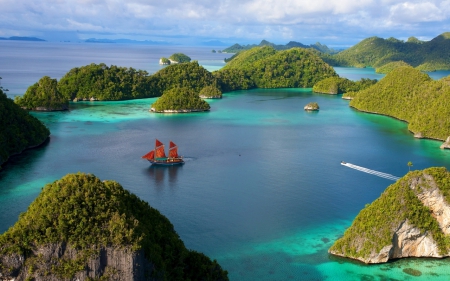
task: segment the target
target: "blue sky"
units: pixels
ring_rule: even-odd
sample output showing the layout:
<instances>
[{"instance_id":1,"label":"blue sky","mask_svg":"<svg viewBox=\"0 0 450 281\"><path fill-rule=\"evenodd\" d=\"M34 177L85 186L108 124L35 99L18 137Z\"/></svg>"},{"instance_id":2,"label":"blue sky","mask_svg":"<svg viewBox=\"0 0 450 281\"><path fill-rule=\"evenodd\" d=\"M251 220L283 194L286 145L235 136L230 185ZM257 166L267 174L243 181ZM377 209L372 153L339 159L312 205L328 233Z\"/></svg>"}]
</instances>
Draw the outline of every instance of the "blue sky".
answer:
<instances>
[{"instance_id":1,"label":"blue sky","mask_svg":"<svg viewBox=\"0 0 450 281\"><path fill-rule=\"evenodd\" d=\"M19 36L33 36L52 41L69 40L73 41L91 38L148 40L187 44L212 40L219 40L227 44L238 43L258 43L263 39L280 44L295 41L307 44L318 42L332 46L346 46L353 45L365 38L375 36L384 38L393 37L405 40L412 35L422 40L429 40L444 32L450 31L450 0L440 1L435 0L423 1L399 0L341 0L337 1L317 0L204 0L190 1L182 0L49 0L34 1L26 0L0 0L0 37Z\"/></svg>"}]
</instances>

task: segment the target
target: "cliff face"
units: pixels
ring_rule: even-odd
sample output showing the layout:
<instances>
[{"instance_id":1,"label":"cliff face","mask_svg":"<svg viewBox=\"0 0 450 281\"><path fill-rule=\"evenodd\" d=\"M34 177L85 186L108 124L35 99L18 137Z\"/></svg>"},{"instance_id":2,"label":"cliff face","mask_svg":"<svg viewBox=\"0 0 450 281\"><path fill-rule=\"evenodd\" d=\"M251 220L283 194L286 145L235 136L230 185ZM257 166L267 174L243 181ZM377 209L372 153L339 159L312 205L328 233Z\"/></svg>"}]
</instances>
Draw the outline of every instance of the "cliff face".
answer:
<instances>
[{"instance_id":1,"label":"cliff face","mask_svg":"<svg viewBox=\"0 0 450 281\"><path fill-rule=\"evenodd\" d=\"M30 205L27 211L21 214L17 222L0 236L0 280L131 280L228 280L227 272L222 269L219 264L201 253L187 249L169 220L148 204L126 190L115 181L102 181L93 175L79 173L68 175L44 187L41 193Z\"/></svg>"},{"instance_id":2,"label":"cliff face","mask_svg":"<svg viewBox=\"0 0 450 281\"><path fill-rule=\"evenodd\" d=\"M392 259L411 257L431 257L438 258L450 256L450 246L447 241L450 234L450 206L447 200L447 195L450 188L450 173L443 168L431 168L423 171L412 172L387 189L381 196L358 215L352 225L338 241L330 248L329 253L336 255L359 260L365 263L382 263ZM387 203L394 205L386 207L382 206ZM381 208L385 209L379 212Z\"/></svg>"},{"instance_id":3,"label":"cliff face","mask_svg":"<svg viewBox=\"0 0 450 281\"><path fill-rule=\"evenodd\" d=\"M25 258L25 256L15 253L1 256L0 261L2 265L0 269L0 280L13 280L17 281L34 279L39 280L57 281L68 277L73 280L86 280L88 277L92 279L101 277L116 281L139 280L159 280L154 278L150 277L154 269L154 265L145 258L143 251L133 251L127 248L103 247L88 254L89 256L82 268L71 277L71 271L79 269L73 262L81 258L85 253L63 243L44 245L34 249L32 255L35 258Z\"/></svg>"}]
</instances>

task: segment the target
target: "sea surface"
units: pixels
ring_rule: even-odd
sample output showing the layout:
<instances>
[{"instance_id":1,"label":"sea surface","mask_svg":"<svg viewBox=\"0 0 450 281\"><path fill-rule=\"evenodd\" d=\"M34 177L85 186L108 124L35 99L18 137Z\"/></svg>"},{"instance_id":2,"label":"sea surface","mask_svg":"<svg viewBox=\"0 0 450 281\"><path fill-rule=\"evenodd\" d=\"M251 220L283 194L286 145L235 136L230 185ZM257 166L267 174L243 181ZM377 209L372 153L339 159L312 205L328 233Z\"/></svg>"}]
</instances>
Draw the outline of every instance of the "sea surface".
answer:
<instances>
[{"instance_id":1,"label":"sea surface","mask_svg":"<svg viewBox=\"0 0 450 281\"><path fill-rule=\"evenodd\" d=\"M385 264L368 266L349 260L328 255L327 250L337 238L341 236L364 205L373 201L394 181L341 165L341 161L398 177L407 174L409 160L413 163L412 169L422 169L433 166L450 167L450 151L438 149L442 142L415 139L407 129L406 123L386 117L362 113L350 108L347 101L337 96L315 94L309 89L259 89L226 93L222 100L210 100L211 112L186 114L155 114L147 111L156 98L116 102L80 102L71 104L71 110L66 112L32 113L50 128L51 136L48 144L13 158L0 172L0 234L16 222L18 217L38 195L42 187L69 173L91 173L104 180L115 180L168 217L187 247L204 253L219 262L229 273L231 280L450 280L449 259L406 259ZM70 68L95 62L120 65L155 72L160 68L158 58L182 51L211 71L223 67L223 58L232 54L213 54L210 47L168 47L133 45L30 42L0 42L0 76L11 97L21 94L44 75L60 79ZM140 157L153 148L156 138L165 143L175 141L186 161L184 166L154 167ZM337 68L339 74L350 79L379 77L370 69ZM310 102L318 102L320 112L306 113L302 108ZM421 276L413 276L406 273L412 268L421 271Z\"/></svg>"}]
</instances>

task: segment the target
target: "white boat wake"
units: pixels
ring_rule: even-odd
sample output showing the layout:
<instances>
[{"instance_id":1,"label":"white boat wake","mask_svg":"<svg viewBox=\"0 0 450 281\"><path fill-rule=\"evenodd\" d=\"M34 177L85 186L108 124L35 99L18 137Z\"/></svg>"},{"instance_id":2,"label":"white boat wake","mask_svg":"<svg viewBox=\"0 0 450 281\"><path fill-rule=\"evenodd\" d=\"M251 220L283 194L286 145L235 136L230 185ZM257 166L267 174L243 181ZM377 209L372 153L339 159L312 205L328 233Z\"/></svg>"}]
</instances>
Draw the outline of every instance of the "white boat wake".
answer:
<instances>
[{"instance_id":1,"label":"white boat wake","mask_svg":"<svg viewBox=\"0 0 450 281\"><path fill-rule=\"evenodd\" d=\"M361 171L366 173L371 174L384 178L391 180L396 181L400 178L393 175L377 171L369 169L355 165L351 164L352 163L341 162L341 165L343 165L356 170Z\"/></svg>"}]
</instances>

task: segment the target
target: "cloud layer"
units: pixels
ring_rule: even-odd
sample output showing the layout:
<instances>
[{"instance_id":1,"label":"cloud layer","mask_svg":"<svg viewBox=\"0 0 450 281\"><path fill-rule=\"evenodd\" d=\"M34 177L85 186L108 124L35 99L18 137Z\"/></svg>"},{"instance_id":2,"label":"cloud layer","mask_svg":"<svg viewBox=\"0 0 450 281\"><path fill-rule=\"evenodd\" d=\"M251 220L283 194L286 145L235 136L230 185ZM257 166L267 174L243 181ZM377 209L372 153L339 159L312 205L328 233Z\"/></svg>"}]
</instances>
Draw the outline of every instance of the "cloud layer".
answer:
<instances>
[{"instance_id":1,"label":"cloud layer","mask_svg":"<svg viewBox=\"0 0 450 281\"><path fill-rule=\"evenodd\" d=\"M412 36L428 40L446 31L450 31L450 0L439 1L365 0L342 0L338 1L320 0L309 1L303 0L221 0L213 1L201 0L193 1L167 0L163 1L149 0L46 0L40 1L18 0L0 0L1 9L0 14L0 36L30 36L67 33L82 39L91 37L104 38L123 38L156 40L166 38L184 38L189 37L218 39L223 41L240 39L249 42L265 39L280 43L292 40L307 43L321 42L330 44L339 42L353 44L364 38L372 36L405 38Z\"/></svg>"}]
</instances>

